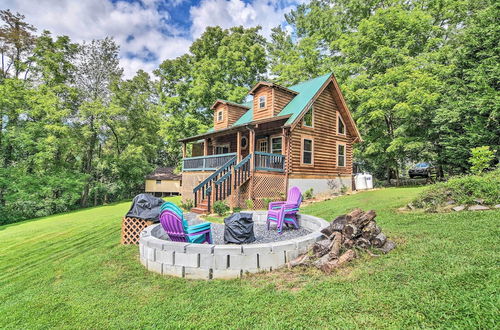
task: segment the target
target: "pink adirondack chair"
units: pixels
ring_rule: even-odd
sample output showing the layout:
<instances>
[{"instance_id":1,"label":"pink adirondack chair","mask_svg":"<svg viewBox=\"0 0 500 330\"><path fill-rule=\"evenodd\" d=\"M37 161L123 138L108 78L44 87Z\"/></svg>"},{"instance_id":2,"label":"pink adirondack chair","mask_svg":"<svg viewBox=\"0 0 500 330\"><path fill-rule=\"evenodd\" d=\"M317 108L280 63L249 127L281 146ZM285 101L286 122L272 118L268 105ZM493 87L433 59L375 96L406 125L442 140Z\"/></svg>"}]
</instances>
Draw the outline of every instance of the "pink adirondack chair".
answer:
<instances>
[{"instance_id":1,"label":"pink adirondack chair","mask_svg":"<svg viewBox=\"0 0 500 330\"><path fill-rule=\"evenodd\" d=\"M269 230L271 221L277 224L278 233L281 234L284 223L287 227L291 223L297 230L299 227L297 216L302 200L302 195L298 187L292 187L288 193L287 201L275 202L269 203L267 218L267 229Z\"/></svg>"},{"instance_id":2,"label":"pink adirondack chair","mask_svg":"<svg viewBox=\"0 0 500 330\"><path fill-rule=\"evenodd\" d=\"M169 209L164 209L160 215L160 223L172 241L182 242L197 243L201 244L204 243L212 244L211 229L211 225L209 222L191 226L188 226L185 220L179 216L179 214L173 210Z\"/></svg>"}]
</instances>

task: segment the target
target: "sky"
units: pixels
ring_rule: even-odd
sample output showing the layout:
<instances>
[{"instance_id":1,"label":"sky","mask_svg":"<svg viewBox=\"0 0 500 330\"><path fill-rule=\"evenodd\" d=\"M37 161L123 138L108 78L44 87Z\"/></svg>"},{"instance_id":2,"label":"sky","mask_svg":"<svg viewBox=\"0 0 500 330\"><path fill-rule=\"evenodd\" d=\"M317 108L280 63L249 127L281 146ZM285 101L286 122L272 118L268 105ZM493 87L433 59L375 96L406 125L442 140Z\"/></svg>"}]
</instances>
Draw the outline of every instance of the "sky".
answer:
<instances>
[{"instance_id":1,"label":"sky","mask_svg":"<svg viewBox=\"0 0 500 330\"><path fill-rule=\"evenodd\" d=\"M1 0L0 9L9 9L14 12L18 12L26 16L26 21L36 27L39 32L46 29L57 35L66 35L76 42L89 41L93 39L101 39L107 36L112 36L120 46L120 63L124 70L124 78L131 78L139 68L151 73L163 60L175 58L187 52L192 41L199 37L208 26L220 26L224 28L235 26L253 27L258 25L262 26L262 34L268 38L273 27L285 24L283 15L296 7L298 3L305 0L204 0L198 1L184 0L13 0Z\"/></svg>"}]
</instances>

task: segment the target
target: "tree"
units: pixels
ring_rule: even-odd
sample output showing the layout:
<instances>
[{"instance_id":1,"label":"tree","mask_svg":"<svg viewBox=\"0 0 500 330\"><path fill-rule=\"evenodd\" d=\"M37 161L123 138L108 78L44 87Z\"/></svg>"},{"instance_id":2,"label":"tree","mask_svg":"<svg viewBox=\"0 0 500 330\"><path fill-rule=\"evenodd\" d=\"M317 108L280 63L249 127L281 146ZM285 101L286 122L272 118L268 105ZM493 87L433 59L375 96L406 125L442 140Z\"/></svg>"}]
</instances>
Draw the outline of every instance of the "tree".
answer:
<instances>
[{"instance_id":1,"label":"tree","mask_svg":"<svg viewBox=\"0 0 500 330\"><path fill-rule=\"evenodd\" d=\"M14 14L8 9L6 10L0 10L0 18L4 23L0 28L0 43L1 67L0 78L4 79L8 77L11 72L13 77L18 78L23 71L28 72L30 63L28 60L29 54L35 43L35 37L33 33L36 31L35 27L25 22L25 16L18 13Z\"/></svg>"}]
</instances>

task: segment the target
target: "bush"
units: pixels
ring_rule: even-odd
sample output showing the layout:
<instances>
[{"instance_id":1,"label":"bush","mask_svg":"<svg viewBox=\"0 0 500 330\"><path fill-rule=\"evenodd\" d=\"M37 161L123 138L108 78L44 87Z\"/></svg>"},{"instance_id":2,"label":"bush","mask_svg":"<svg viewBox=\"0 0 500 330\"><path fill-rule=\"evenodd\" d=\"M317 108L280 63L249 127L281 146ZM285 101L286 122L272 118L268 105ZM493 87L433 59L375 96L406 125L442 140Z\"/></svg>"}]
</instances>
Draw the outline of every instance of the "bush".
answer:
<instances>
[{"instance_id":1,"label":"bush","mask_svg":"<svg viewBox=\"0 0 500 330\"><path fill-rule=\"evenodd\" d=\"M304 193L304 199L307 200L312 198L313 196L313 188L311 188L307 190Z\"/></svg>"},{"instance_id":2,"label":"bush","mask_svg":"<svg viewBox=\"0 0 500 330\"><path fill-rule=\"evenodd\" d=\"M189 211L194 207L194 203L193 200L189 199L188 198L185 202L181 202L181 207L186 210Z\"/></svg>"},{"instance_id":3,"label":"bush","mask_svg":"<svg viewBox=\"0 0 500 330\"><path fill-rule=\"evenodd\" d=\"M269 203L273 200L270 198L262 198L261 200L263 201L265 209L268 209L269 205Z\"/></svg>"},{"instance_id":4,"label":"bush","mask_svg":"<svg viewBox=\"0 0 500 330\"><path fill-rule=\"evenodd\" d=\"M249 199L245 201L246 207L247 209L252 210L253 210L254 206L254 204L253 200Z\"/></svg>"},{"instance_id":5,"label":"bush","mask_svg":"<svg viewBox=\"0 0 500 330\"><path fill-rule=\"evenodd\" d=\"M216 201L213 205L214 212L220 216L224 216L230 209L230 208L226 203L225 201Z\"/></svg>"},{"instance_id":6,"label":"bush","mask_svg":"<svg viewBox=\"0 0 500 330\"><path fill-rule=\"evenodd\" d=\"M446 182L434 184L423 191L412 203L415 207L422 208L433 208L444 205L448 201L452 200L457 204L473 205L477 203L474 199L484 199L484 204L493 205L500 203L500 168L493 171L479 175L469 175L452 178Z\"/></svg>"},{"instance_id":7,"label":"bush","mask_svg":"<svg viewBox=\"0 0 500 330\"><path fill-rule=\"evenodd\" d=\"M490 146L484 146L471 149L472 156L468 159L472 166L470 169L473 174L480 174L489 167L493 160L495 156L494 157L495 152L488 147Z\"/></svg>"},{"instance_id":8,"label":"bush","mask_svg":"<svg viewBox=\"0 0 500 330\"><path fill-rule=\"evenodd\" d=\"M344 185L343 184L340 190L341 194L345 194L348 190L348 187Z\"/></svg>"}]
</instances>

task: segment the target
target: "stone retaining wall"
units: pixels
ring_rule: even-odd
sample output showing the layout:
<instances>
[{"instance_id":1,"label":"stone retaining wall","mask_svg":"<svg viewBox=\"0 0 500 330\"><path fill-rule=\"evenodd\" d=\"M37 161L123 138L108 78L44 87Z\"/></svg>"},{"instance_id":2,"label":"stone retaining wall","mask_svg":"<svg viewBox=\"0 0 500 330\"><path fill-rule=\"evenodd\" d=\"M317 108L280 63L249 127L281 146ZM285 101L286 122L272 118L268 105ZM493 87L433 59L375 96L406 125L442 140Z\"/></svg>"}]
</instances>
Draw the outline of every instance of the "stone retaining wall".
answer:
<instances>
[{"instance_id":1,"label":"stone retaining wall","mask_svg":"<svg viewBox=\"0 0 500 330\"><path fill-rule=\"evenodd\" d=\"M231 245L198 244L175 242L165 240L166 234L159 223L148 227L142 231L139 243L140 255L140 261L147 269L161 274L194 279L228 279L241 277L244 273L254 273L262 271L269 271L281 267L294 258L307 251L309 247L321 238L320 230L329 224L324 220L313 216L301 214L299 218L299 225L312 231L310 234L291 240L261 244ZM267 211L253 211L253 219L255 223L265 223Z\"/></svg>"}]
</instances>

